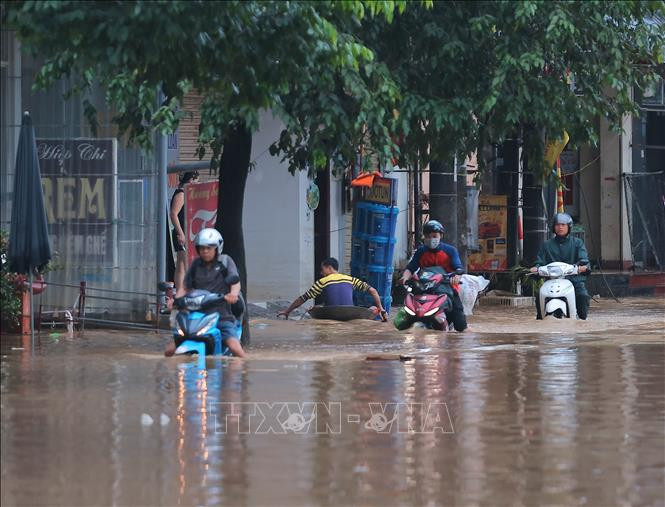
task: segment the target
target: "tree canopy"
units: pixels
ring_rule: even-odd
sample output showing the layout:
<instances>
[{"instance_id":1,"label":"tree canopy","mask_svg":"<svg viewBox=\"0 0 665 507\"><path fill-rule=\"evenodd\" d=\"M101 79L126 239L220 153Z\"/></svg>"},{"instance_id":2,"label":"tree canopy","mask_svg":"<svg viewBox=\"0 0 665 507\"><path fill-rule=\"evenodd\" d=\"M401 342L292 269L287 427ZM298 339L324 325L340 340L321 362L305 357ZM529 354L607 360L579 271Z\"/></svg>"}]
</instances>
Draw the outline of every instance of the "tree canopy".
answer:
<instances>
[{"instance_id":1,"label":"tree canopy","mask_svg":"<svg viewBox=\"0 0 665 507\"><path fill-rule=\"evenodd\" d=\"M174 132L181 114L177 109L188 89L197 89L204 97L201 113L199 156L203 157L207 146L217 162L226 135L237 123L256 130L260 109L271 109L282 115L289 125L294 122L283 106L284 98L296 92L299 82L319 83L326 88L333 76L339 77L354 107L370 107L375 103L367 100L368 88L363 83L359 70L372 67L373 54L352 35L339 27L358 26L365 15L380 15L390 22L396 9L403 10L406 2L249 2L243 1L211 2L207 1L111 2L46 1L11 3L7 12L9 25L16 29L25 49L45 59L35 86L44 89L63 77L71 77L75 83L69 93L83 94L96 82L106 91L106 100L116 113L115 119L121 134L128 133L130 142L149 149L153 131ZM320 166L326 161L318 145L304 157ZM85 112L91 124L95 128L95 108L84 98ZM294 154L292 169L305 167L303 151ZM161 88L164 100L158 105L158 92Z\"/></svg>"},{"instance_id":2,"label":"tree canopy","mask_svg":"<svg viewBox=\"0 0 665 507\"><path fill-rule=\"evenodd\" d=\"M107 92L107 100L117 113L115 121L139 146L150 147L152 128L166 133L176 129L182 97L192 87L204 93L199 156L209 147L217 161L228 129L238 123L257 129L259 109L273 109L287 126L271 150L287 159L290 170L323 168L330 160L337 169L350 166L362 150L365 163L387 164L394 157L404 166L470 153L514 135L518 126L530 126L529 148L538 153L547 137L558 137L565 128L575 144L597 142L597 117L606 117L616 127L622 115L637 111L631 90L643 87L663 73L664 2L585 1L581 2L528 0L517 2L476 1L426 2L240 2L78 2L72 1L11 3L9 23L16 29L25 47L46 59L36 84L44 88L65 75L79 80L73 92L83 92L96 80ZM157 91L160 86L167 98L157 107ZM94 108L86 102L89 119L94 123Z\"/></svg>"},{"instance_id":3,"label":"tree canopy","mask_svg":"<svg viewBox=\"0 0 665 507\"><path fill-rule=\"evenodd\" d=\"M568 132L574 145L598 143L598 117L606 117L614 128L619 128L621 116L639 110L633 96L633 88L642 89L664 75L665 33L665 2L587 1L581 2L528 0L519 2L469 1L435 2L431 8L417 4L411 5L390 23L380 18L365 20L356 32L361 41L375 54L375 62L385 65L396 91L392 114L387 111L382 119L400 145L395 151L401 166L426 165L432 160L479 152L488 143L499 143L508 138L523 135L527 151L533 160L543 160L542 153L546 139L560 138L564 129Z\"/></svg>"}]
</instances>

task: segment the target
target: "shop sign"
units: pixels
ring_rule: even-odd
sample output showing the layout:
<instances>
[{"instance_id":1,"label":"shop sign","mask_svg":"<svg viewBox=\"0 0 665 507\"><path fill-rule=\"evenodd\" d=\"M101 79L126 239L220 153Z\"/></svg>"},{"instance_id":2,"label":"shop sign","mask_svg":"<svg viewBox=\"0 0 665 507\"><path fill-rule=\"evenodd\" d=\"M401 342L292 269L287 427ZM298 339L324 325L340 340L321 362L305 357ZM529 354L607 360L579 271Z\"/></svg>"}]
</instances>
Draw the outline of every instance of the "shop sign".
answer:
<instances>
[{"instance_id":1,"label":"shop sign","mask_svg":"<svg viewBox=\"0 0 665 507\"><path fill-rule=\"evenodd\" d=\"M478 244L480 251L469 255L468 271L494 271L507 269L507 195L480 195L478 201Z\"/></svg>"},{"instance_id":2,"label":"shop sign","mask_svg":"<svg viewBox=\"0 0 665 507\"><path fill-rule=\"evenodd\" d=\"M115 182L117 170L117 139L36 139L49 233L53 249L69 261L90 264L108 264L114 262L114 222L116 214Z\"/></svg>"},{"instance_id":3,"label":"shop sign","mask_svg":"<svg viewBox=\"0 0 665 507\"><path fill-rule=\"evenodd\" d=\"M365 191L365 196L363 200L389 206L393 205L396 195L396 190L397 180L390 178L375 177L372 186L367 188Z\"/></svg>"}]
</instances>

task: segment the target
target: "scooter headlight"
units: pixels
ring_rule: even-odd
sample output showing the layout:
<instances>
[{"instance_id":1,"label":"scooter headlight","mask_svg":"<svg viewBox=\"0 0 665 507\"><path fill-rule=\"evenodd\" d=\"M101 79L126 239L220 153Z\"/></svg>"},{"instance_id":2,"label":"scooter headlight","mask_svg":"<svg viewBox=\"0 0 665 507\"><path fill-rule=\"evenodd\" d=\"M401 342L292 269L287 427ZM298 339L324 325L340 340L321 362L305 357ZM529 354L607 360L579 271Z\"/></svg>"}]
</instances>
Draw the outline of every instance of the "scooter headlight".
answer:
<instances>
[{"instance_id":1,"label":"scooter headlight","mask_svg":"<svg viewBox=\"0 0 665 507\"><path fill-rule=\"evenodd\" d=\"M413 316L415 316L415 312L414 312L409 308L405 306L404 309L406 312L407 313Z\"/></svg>"},{"instance_id":2,"label":"scooter headlight","mask_svg":"<svg viewBox=\"0 0 665 507\"><path fill-rule=\"evenodd\" d=\"M185 335L185 334L181 328L179 326L177 330L177 331L179 335L184 337Z\"/></svg>"},{"instance_id":3,"label":"scooter headlight","mask_svg":"<svg viewBox=\"0 0 665 507\"><path fill-rule=\"evenodd\" d=\"M196 335L199 336L203 335L207 333L214 327L213 323L209 323L198 331L197 331Z\"/></svg>"},{"instance_id":4,"label":"scooter headlight","mask_svg":"<svg viewBox=\"0 0 665 507\"><path fill-rule=\"evenodd\" d=\"M216 323L216 319L215 315L210 315L206 317L202 323L202 326L196 333L197 336L201 336L207 333L214 327Z\"/></svg>"},{"instance_id":5,"label":"scooter headlight","mask_svg":"<svg viewBox=\"0 0 665 507\"><path fill-rule=\"evenodd\" d=\"M425 313L424 316L431 316L435 314L439 311L439 308L435 308Z\"/></svg>"}]
</instances>

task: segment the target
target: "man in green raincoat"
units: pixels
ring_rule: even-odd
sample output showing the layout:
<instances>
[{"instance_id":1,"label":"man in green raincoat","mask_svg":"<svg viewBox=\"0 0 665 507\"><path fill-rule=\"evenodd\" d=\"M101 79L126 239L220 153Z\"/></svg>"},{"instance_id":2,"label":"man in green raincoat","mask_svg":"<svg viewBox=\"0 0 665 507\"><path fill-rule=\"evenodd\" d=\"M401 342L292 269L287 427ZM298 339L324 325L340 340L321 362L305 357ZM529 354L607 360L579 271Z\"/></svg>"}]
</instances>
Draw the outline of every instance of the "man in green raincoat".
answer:
<instances>
[{"instance_id":1,"label":"man in green raincoat","mask_svg":"<svg viewBox=\"0 0 665 507\"><path fill-rule=\"evenodd\" d=\"M557 213L554 217L552 228L555 235L552 239L544 242L540 249L534 266L530 271L536 273L538 267L554 262L561 262L579 266L578 271L581 274L568 277L575 289L577 312L578 317L583 320L587 319L590 298L585 285L585 279L590 271L588 255L583 240L569 236L574 221L571 216L565 213ZM538 297L536 297L537 319L542 319L542 315Z\"/></svg>"}]
</instances>

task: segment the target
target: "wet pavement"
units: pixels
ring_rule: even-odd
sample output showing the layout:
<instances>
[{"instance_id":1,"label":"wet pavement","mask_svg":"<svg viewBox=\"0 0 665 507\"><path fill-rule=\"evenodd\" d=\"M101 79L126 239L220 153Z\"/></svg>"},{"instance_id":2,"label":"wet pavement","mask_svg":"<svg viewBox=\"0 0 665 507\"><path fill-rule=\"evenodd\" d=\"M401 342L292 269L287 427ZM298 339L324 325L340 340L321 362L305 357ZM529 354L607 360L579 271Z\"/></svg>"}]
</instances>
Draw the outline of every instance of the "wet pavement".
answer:
<instances>
[{"instance_id":1,"label":"wet pavement","mask_svg":"<svg viewBox=\"0 0 665 507\"><path fill-rule=\"evenodd\" d=\"M665 501L665 301L661 299L625 299L622 305L609 300L592 304L590 321L536 322L530 309L480 307L470 319L471 332L442 334L420 329L398 333L391 325L374 322L281 321L265 318L252 320L252 343L247 360L209 358L203 371L192 358L164 358L162 352L168 336L117 331L87 331L83 337L43 335L35 353L11 337L1 337L1 505L595 505L663 505Z\"/></svg>"}]
</instances>

